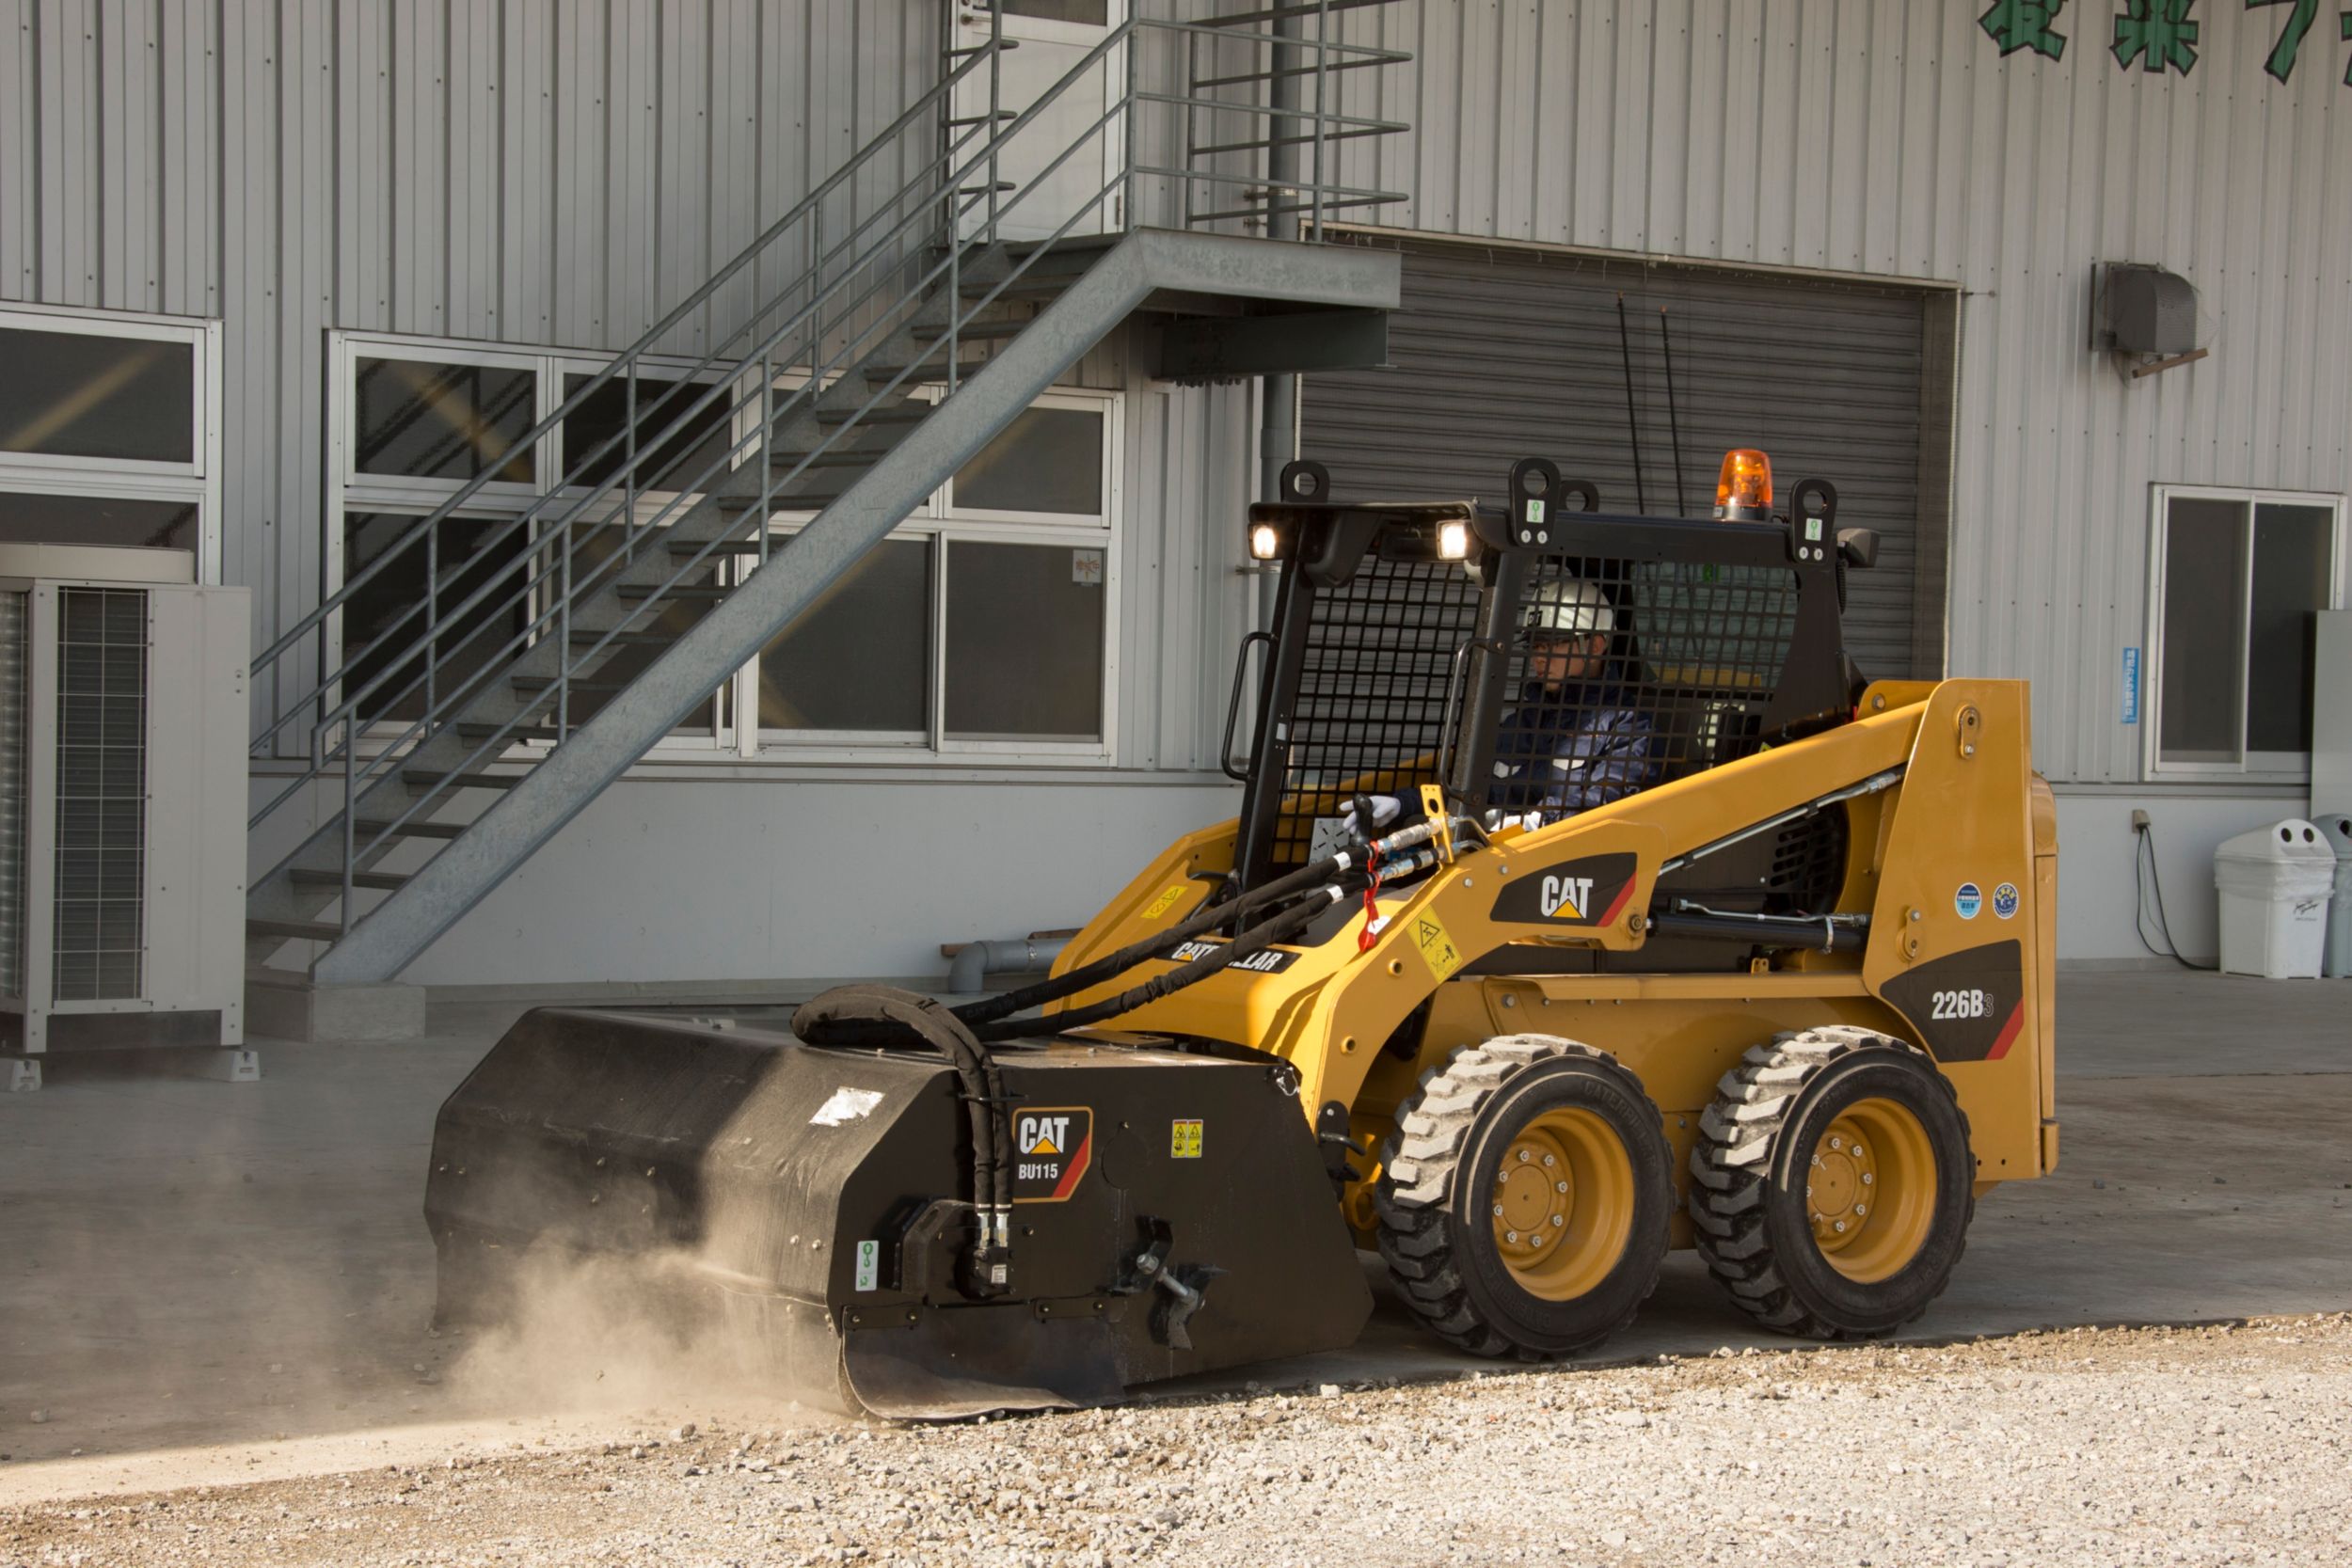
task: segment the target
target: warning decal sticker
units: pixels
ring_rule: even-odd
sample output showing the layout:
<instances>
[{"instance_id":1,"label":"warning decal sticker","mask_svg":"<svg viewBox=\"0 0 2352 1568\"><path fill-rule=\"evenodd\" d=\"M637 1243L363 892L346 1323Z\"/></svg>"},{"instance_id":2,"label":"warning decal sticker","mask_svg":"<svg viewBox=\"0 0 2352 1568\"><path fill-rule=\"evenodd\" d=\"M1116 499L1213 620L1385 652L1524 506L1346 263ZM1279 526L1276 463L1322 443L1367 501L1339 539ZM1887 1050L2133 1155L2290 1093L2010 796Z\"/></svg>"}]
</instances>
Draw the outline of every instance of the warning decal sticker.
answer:
<instances>
[{"instance_id":1,"label":"warning decal sticker","mask_svg":"<svg viewBox=\"0 0 2352 1568\"><path fill-rule=\"evenodd\" d=\"M1418 950L1437 979L1444 981L1464 966L1466 959L1439 919L1432 912L1412 916L1412 935Z\"/></svg>"},{"instance_id":2,"label":"warning decal sticker","mask_svg":"<svg viewBox=\"0 0 2352 1568\"><path fill-rule=\"evenodd\" d=\"M1091 1161L1091 1111L1082 1107L1025 1109L1014 1117L1015 1155L1013 1196L1014 1202L1060 1202L1070 1198Z\"/></svg>"},{"instance_id":3,"label":"warning decal sticker","mask_svg":"<svg viewBox=\"0 0 2352 1568\"><path fill-rule=\"evenodd\" d=\"M1186 889L1184 883L1168 887L1141 911L1141 918L1154 920L1161 918L1181 899Z\"/></svg>"},{"instance_id":4,"label":"warning decal sticker","mask_svg":"<svg viewBox=\"0 0 2352 1568\"><path fill-rule=\"evenodd\" d=\"M1171 1120L1170 1159L1200 1159L1202 1155L1204 1122L1198 1118Z\"/></svg>"}]
</instances>

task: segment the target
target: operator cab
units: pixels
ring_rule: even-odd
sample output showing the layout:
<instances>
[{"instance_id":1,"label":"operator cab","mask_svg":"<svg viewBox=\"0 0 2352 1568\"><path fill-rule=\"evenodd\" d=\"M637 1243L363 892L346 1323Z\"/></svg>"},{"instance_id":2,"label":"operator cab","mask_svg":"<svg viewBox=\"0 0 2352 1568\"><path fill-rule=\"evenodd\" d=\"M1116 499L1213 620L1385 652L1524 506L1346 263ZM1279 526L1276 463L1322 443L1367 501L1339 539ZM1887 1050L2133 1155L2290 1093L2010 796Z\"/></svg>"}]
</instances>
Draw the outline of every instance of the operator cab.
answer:
<instances>
[{"instance_id":1,"label":"operator cab","mask_svg":"<svg viewBox=\"0 0 2352 1568\"><path fill-rule=\"evenodd\" d=\"M1551 822L1849 721L1862 684L1841 644L1844 572L1876 553L1867 531L1836 531L1836 491L1822 480L1802 480L1775 515L1763 455L1739 451L1726 460L1715 519L1660 518L1603 513L1597 487L1536 458L1513 467L1502 509L1470 501L1334 502L1328 471L1310 462L1285 468L1280 499L1250 508L1249 551L1280 569L1273 627L1245 641L1228 721L1229 750L1253 648L1259 650L1255 734L1247 768L1228 769L1248 784L1235 849L1235 889L1251 889L1346 845L1356 800L1396 798L1417 817L1422 785L1438 784L1454 811L1478 818L1535 813ZM1712 910L1813 916L1833 908L1845 879L1846 815L1835 807L1669 877L1661 891ZM1621 963L1643 969L1745 967L1724 943L1657 941ZM1540 946L1503 963L1581 968L1599 956Z\"/></svg>"}]
</instances>

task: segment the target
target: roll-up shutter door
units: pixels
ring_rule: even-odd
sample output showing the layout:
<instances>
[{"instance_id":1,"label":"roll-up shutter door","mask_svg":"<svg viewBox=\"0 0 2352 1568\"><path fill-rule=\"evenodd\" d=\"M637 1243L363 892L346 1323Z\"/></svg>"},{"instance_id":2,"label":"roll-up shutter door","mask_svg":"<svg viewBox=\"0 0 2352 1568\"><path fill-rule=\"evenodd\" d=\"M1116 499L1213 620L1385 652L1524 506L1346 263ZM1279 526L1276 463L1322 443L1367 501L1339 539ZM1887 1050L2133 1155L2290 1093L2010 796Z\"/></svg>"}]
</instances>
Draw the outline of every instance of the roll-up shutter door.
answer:
<instances>
[{"instance_id":1,"label":"roll-up shutter door","mask_svg":"<svg viewBox=\"0 0 2352 1568\"><path fill-rule=\"evenodd\" d=\"M1839 525L1875 528L1882 540L1877 568L1851 576L1845 641L1863 672L1876 678L1942 673L1914 668L1914 647L1941 644L1914 635L1919 539L1924 296L1915 291L1441 243L1404 242L1403 309L1391 319L1390 369L1309 375L1303 393L1302 453L1328 465L1339 499L1472 497L1498 503L1511 464L1537 455L1599 485L1604 511L1707 516L1723 452L1733 447L1760 447L1772 457L1778 498L1802 477L1826 478L1839 492ZM1667 311L1681 453L1681 499L1677 504L1660 308ZM1639 501L1616 304L1622 292L1641 463Z\"/></svg>"}]
</instances>

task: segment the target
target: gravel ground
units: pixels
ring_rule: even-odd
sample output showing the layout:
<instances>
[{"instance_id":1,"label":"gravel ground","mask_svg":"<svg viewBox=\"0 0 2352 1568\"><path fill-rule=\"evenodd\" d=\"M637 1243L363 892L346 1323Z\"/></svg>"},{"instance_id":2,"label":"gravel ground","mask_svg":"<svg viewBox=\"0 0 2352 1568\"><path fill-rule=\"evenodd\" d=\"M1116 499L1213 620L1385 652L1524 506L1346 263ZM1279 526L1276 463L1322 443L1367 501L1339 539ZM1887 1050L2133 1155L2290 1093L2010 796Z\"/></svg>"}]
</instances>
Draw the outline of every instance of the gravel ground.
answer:
<instances>
[{"instance_id":1,"label":"gravel ground","mask_svg":"<svg viewBox=\"0 0 2352 1568\"><path fill-rule=\"evenodd\" d=\"M435 1464L0 1510L0 1565L649 1563L1200 1564L1502 1562L1915 1565L2337 1564L2352 1559L2352 1313L2197 1328L2067 1331L1955 1345L1756 1352L1632 1367L1526 1369L1430 1386L1338 1387L925 1429L810 1424L768 1431L677 1416L613 1419L608 1441L564 1449L473 1447Z\"/></svg>"}]
</instances>

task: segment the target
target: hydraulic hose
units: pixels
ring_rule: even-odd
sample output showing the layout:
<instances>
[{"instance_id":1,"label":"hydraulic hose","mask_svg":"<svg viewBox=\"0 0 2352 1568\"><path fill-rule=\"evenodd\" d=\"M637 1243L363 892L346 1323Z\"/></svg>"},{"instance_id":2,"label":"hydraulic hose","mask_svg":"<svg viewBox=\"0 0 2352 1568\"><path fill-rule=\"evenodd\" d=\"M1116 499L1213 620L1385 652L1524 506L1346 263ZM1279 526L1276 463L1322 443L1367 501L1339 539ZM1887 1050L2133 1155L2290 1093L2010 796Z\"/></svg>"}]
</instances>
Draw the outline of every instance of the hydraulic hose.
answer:
<instances>
[{"instance_id":1,"label":"hydraulic hose","mask_svg":"<svg viewBox=\"0 0 2352 1568\"><path fill-rule=\"evenodd\" d=\"M1210 903L1172 927L1062 974L953 1009L963 1022L977 1027L1049 1002L1058 1000L1099 985L1170 946L1233 920L1251 908L1326 884L1361 865L1362 856L1343 851L1313 863L1226 903Z\"/></svg>"},{"instance_id":2,"label":"hydraulic hose","mask_svg":"<svg viewBox=\"0 0 2352 1568\"><path fill-rule=\"evenodd\" d=\"M1305 929L1313 920L1344 898L1343 889L1334 886L1325 888L1290 909L1243 932L1210 953L1157 975L1112 998L1042 1020L1017 1019L984 1024L973 1032L982 1040L1010 1039L1045 1024L1057 1031L1084 1026L1130 1012L1207 977Z\"/></svg>"},{"instance_id":3,"label":"hydraulic hose","mask_svg":"<svg viewBox=\"0 0 2352 1568\"><path fill-rule=\"evenodd\" d=\"M1008 1101L996 1061L969 1026L935 1000L891 987L854 984L829 990L800 1007L792 1017L793 1031L806 1041L849 1032L859 1025L886 1030L894 1040L911 1035L933 1046L948 1058L958 1075L970 1126L974 1153L973 1203L981 1222L973 1255L974 1277L983 1293L1009 1286L1012 1161Z\"/></svg>"}]
</instances>

